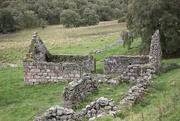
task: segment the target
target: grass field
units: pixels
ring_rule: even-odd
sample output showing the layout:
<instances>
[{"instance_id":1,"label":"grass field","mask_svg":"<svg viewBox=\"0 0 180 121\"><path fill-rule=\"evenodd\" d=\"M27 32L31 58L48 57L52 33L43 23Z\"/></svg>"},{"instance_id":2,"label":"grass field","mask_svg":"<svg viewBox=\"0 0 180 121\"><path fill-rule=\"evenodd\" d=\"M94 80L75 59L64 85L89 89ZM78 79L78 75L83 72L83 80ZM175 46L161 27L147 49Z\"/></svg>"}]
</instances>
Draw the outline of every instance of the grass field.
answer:
<instances>
[{"instance_id":1,"label":"grass field","mask_svg":"<svg viewBox=\"0 0 180 121\"><path fill-rule=\"evenodd\" d=\"M10 67L0 68L0 121L31 121L37 115L41 115L48 108L53 105L62 105L62 100L61 98L63 87L67 85L67 83L44 84L40 85L32 86L25 86L23 82L23 78L22 59L28 49L27 47L30 43L33 32L36 31L52 54L87 54L91 51L98 49L111 44L116 41L120 38L120 34L123 29L126 29L125 24L118 24L117 21L112 21L110 22L103 22L96 26L67 29L64 29L61 25L55 26L49 26L45 29L33 29L25 30L12 34L4 35L0 35L0 65L5 65L8 63L13 63L18 64L19 67L11 68ZM161 75L156 78L150 85L149 92L145 95L144 100L140 103L136 105L131 109L126 111L126 117L122 118L120 115L115 118L111 117L105 117L97 120L104 121L112 121L110 120L118 121L122 120L127 121L179 121L180 107L179 108L180 98L180 89L179 91L180 83L180 69L177 69ZM118 104L126 92L132 85L126 84L122 84L115 86L103 85L99 85L99 90L89 96L83 104L79 106L76 110L79 110L92 101L96 98L103 96L109 98L111 98ZM119 54L138 55L138 49L140 44L140 40L138 40L133 43L132 49L128 51L128 50L121 45L116 47L111 48L102 53L94 55L97 60L97 73L102 73L103 65L103 60L105 56L112 55L121 55ZM163 63L167 64L176 63L180 63L180 59L172 59L170 60L163 60Z\"/></svg>"},{"instance_id":2,"label":"grass field","mask_svg":"<svg viewBox=\"0 0 180 121\"><path fill-rule=\"evenodd\" d=\"M126 28L124 23L120 24L117 23L117 21L112 21L110 22L101 22L99 25L95 26L86 27L74 28L65 29L62 25L51 26L47 26L44 30L40 28L34 29L24 30L13 34L1 35L0 36L0 64L4 63L15 63L19 65L22 65L22 60L24 56L28 49L28 47L31 41L32 35L35 31L36 31L44 43L45 45L52 54L87 54L92 51L108 45L111 44L119 39L120 37L121 32Z\"/></svg>"}]
</instances>

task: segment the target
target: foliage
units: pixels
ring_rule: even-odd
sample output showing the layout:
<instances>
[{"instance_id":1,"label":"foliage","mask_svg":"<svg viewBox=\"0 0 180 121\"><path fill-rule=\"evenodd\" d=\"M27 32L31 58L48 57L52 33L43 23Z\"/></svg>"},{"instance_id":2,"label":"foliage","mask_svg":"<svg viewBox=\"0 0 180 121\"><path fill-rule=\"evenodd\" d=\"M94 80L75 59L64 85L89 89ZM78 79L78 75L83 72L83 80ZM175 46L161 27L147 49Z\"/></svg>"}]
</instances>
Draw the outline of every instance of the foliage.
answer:
<instances>
[{"instance_id":1,"label":"foliage","mask_svg":"<svg viewBox=\"0 0 180 121\"><path fill-rule=\"evenodd\" d=\"M0 10L0 33L5 33L12 32L16 30L15 25L15 21L12 16L10 12L11 11L5 10Z\"/></svg>"},{"instance_id":2,"label":"foliage","mask_svg":"<svg viewBox=\"0 0 180 121\"><path fill-rule=\"evenodd\" d=\"M61 22L64 26L68 28L72 27L76 27L76 26L78 22L79 17L80 19L80 15L74 11L73 11L69 9L68 10L64 10L61 15L60 18Z\"/></svg>"},{"instance_id":3,"label":"foliage","mask_svg":"<svg viewBox=\"0 0 180 121\"><path fill-rule=\"evenodd\" d=\"M83 19L84 17L87 24L88 25L95 25L99 23L99 17L96 12L95 10L91 10L88 8L84 10L83 15Z\"/></svg>"},{"instance_id":4,"label":"foliage","mask_svg":"<svg viewBox=\"0 0 180 121\"><path fill-rule=\"evenodd\" d=\"M95 25L99 23L99 21L107 21L120 18L119 17L125 16L127 9L126 10L128 0L95 0L97 1L91 0L51 0L53 1L45 0L1 0L0 3L0 8L3 10L8 10L13 18L14 19L10 19L11 23L16 23L15 29L11 28L14 30L12 31L19 30L25 28L40 27L45 28L46 24L52 25L57 24L64 23L63 19L60 17L64 10L69 10L73 11L77 14L79 14L79 17L76 23L76 26L73 22L72 25L75 27L91 25ZM1 34L2 32L2 28L0 32ZM7 31L11 31L13 30L9 30Z\"/></svg>"},{"instance_id":5,"label":"foliage","mask_svg":"<svg viewBox=\"0 0 180 121\"><path fill-rule=\"evenodd\" d=\"M124 16L118 19L118 23L125 22L126 22L126 18Z\"/></svg>"},{"instance_id":6,"label":"foliage","mask_svg":"<svg viewBox=\"0 0 180 121\"><path fill-rule=\"evenodd\" d=\"M180 20L179 22L180 15L179 10L180 12L180 1L178 0L169 1L167 0L145 0L147 1L141 0L131 0L129 3L128 8L128 12L126 17L127 21L127 27L131 34L132 32L135 38L136 37L141 37L142 41L142 50L149 50L149 47L152 34L154 33L156 29L160 29L161 43L163 52L163 56L169 57L174 56L180 57L180 46L178 46L180 43Z\"/></svg>"}]
</instances>

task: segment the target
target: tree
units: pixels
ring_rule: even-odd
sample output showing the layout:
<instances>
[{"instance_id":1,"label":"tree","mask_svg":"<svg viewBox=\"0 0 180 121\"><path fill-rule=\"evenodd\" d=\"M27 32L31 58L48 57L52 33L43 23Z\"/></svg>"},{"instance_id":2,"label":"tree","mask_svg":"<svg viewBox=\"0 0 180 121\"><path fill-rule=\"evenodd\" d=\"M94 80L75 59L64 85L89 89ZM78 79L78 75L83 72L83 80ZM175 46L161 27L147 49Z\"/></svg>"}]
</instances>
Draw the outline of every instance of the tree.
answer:
<instances>
[{"instance_id":1,"label":"tree","mask_svg":"<svg viewBox=\"0 0 180 121\"><path fill-rule=\"evenodd\" d=\"M96 12L95 10L91 10L88 8L86 8L83 14L83 17L86 21L87 25L97 25L99 22L99 17Z\"/></svg>"},{"instance_id":2,"label":"tree","mask_svg":"<svg viewBox=\"0 0 180 121\"><path fill-rule=\"evenodd\" d=\"M42 6L40 6L38 10L38 17L46 20L47 18L47 14L48 14L46 9Z\"/></svg>"},{"instance_id":3,"label":"tree","mask_svg":"<svg viewBox=\"0 0 180 121\"><path fill-rule=\"evenodd\" d=\"M0 12L0 33L4 33L13 32L16 30L15 25L15 21L13 17L10 12L10 11L3 9L1 9Z\"/></svg>"},{"instance_id":4,"label":"tree","mask_svg":"<svg viewBox=\"0 0 180 121\"><path fill-rule=\"evenodd\" d=\"M24 23L23 27L26 28L30 28L35 26L39 26L39 21L37 17L34 13L35 12L31 11L28 10L24 12L24 16L23 17Z\"/></svg>"},{"instance_id":5,"label":"tree","mask_svg":"<svg viewBox=\"0 0 180 121\"><path fill-rule=\"evenodd\" d=\"M111 7L109 6L103 6L103 8L102 6L98 12L98 16L99 14L100 21L110 21L112 17L113 13L113 11Z\"/></svg>"},{"instance_id":6,"label":"tree","mask_svg":"<svg viewBox=\"0 0 180 121\"><path fill-rule=\"evenodd\" d=\"M63 25L68 28L71 27L76 27L76 23L77 25L79 18L80 20L80 15L74 11L73 11L69 9L67 10L63 10L60 16L60 20Z\"/></svg>"},{"instance_id":7,"label":"tree","mask_svg":"<svg viewBox=\"0 0 180 121\"><path fill-rule=\"evenodd\" d=\"M133 35L135 37L140 37L142 40L142 45L143 51L145 51L149 50L149 48L151 37L155 30L158 29L160 30L161 42L163 52L163 56L167 56L169 57L173 55L175 55L180 56L180 45L179 47L180 41L180 20L179 22L180 15L179 10L180 12L180 1L178 0L168 1L170 0L145 0L147 1L141 0L132 0L128 6L128 12L126 17L127 19L127 27L130 33L129 35ZM129 41L128 38L127 41Z\"/></svg>"}]
</instances>

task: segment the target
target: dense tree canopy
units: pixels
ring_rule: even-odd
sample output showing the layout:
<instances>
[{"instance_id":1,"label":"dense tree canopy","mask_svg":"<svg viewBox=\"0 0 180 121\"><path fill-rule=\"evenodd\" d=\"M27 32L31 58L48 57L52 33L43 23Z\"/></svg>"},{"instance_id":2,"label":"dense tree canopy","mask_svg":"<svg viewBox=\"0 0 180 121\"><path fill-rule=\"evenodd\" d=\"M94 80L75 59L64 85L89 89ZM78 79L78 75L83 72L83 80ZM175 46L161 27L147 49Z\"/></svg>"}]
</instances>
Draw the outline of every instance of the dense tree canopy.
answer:
<instances>
[{"instance_id":1,"label":"dense tree canopy","mask_svg":"<svg viewBox=\"0 0 180 121\"><path fill-rule=\"evenodd\" d=\"M76 27L76 23L77 24L80 17L80 15L74 11L69 9L68 10L64 10L62 13L60 19L61 17L61 21L64 26L68 28L74 26L72 27Z\"/></svg>"},{"instance_id":2,"label":"dense tree canopy","mask_svg":"<svg viewBox=\"0 0 180 121\"><path fill-rule=\"evenodd\" d=\"M180 15L180 0L170 0L172 1L166 0L131 0L130 2L129 0L128 10L126 18L127 18L127 27L129 31L124 34L125 42L125 43L130 44L134 38L139 37L142 39L142 45L143 51L145 50L149 50L149 47L152 34L154 33L156 29L160 29L161 43L163 51L163 55L167 57L175 56L179 56L180 57L180 20L179 21Z\"/></svg>"},{"instance_id":3,"label":"dense tree canopy","mask_svg":"<svg viewBox=\"0 0 180 121\"><path fill-rule=\"evenodd\" d=\"M6 10L0 10L0 32L2 33L11 32L15 31L15 21L12 16L10 12Z\"/></svg>"},{"instance_id":4,"label":"dense tree canopy","mask_svg":"<svg viewBox=\"0 0 180 121\"><path fill-rule=\"evenodd\" d=\"M66 19L62 18L61 20L62 12L66 10L71 11L69 10L74 11L74 14L79 15L79 16L78 20L74 21L72 25L76 23L75 27L80 26L95 25L99 23L99 21L108 21L114 19L118 19L121 17L125 16L126 12L127 0L1 0L0 3L0 9L9 11L13 19L10 20L12 20L16 23L15 30L26 28L42 26L43 27L46 23L51 25L55 24L59 24L61 23L63 24ZM10 30L6 28L6 32L10 32L13 30ZM0 33L2 33L2 27L6 26L1 26L1 30ZM63 25L66 27L70 27L71 26ZM3 21L0 21L1 25ZM1 14L0 14L1 17L3 15ZM7 26L6 27L11 27L9 26L5 25Z\"/></svg>"}]
</instances>

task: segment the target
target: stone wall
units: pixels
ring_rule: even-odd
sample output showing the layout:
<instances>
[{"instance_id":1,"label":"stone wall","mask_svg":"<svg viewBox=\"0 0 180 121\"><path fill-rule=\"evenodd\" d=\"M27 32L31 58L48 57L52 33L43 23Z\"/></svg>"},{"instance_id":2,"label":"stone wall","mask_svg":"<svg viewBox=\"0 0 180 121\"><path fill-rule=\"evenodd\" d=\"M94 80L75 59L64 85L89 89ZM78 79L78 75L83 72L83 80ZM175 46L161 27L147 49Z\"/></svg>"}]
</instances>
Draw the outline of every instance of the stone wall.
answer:
<instances>
[{"instance_id":1,"label":"stone wall","mask_svg":"<svg viewBox=\"0 0 180 121\"><path fill-rule=\"evenodd\" d=\"M76 79L81 77L81 74L85 72L95 72L96 70L96 61L93 57L92 55L53 55L49 53L39 36L35 32L33 36L32 35L32 40L27 53L23 60L24 72L24 81L26 85L39 84L39 83L56 82L64 80L64 81Z\"/></svg>"},{"instance_id":2,"label":"stone wall","mask_svg":"<svg viewBox=\"0 0 180 121\"><path fill-rule=\"evenodd\" d=\"M131 106L139 100L141 100L145 92L147 92L147 86L148 84L146 79L140 78L138 79L137 80L137 81L135 85L130 88L124 97L120 102L120 108L124 107L128 105L129 106Z\"/></svg>"},{"instance_id":3,"label":"stone wall","mask_svg":"<svg viewBox=\"0 0 180 121\"><path fill-rule=\"evenodd\" d=\"M64 87L63 96L62 95L63 103L63 107L68 108L72 108L77 105L81 103L86 97L86 96L90 94L94 91L98 89L98 86L96 81L89 76L86 76L79 80L71 82L70 85L71 86Z\"/></svg>"},{"instance_id":4,"label":"stone wall","mask_svg":"<svg viewBox=\"0 0 180 121\"><path fill-rule=\"evenodd\" d=\"M115 103L111 98L110 100L106 98L102 97L99 98L92 102L84 108L79 112L75 112L71 109L64 108L59 106L53 106L51 107L41 116L36 117L33 121L80 121L89 120L93 120L98 117L102 117L106 115L114 115L116 111L120 110L119 109L116 105L115 107Z\"/></svg>"},{"instance_id":5,"label":"stone wall","mask_svg":"<svg viewBox=\"0 0 180 121\"><path fill-rule=\"evenodd\" d=\"M149 63L149 57L147 56L126 56L120 55L122 56L110 56L105 58L104 63L104 71L107 73L115 73L117 72L122 74L128 67L129 65L140 64L145 64Z\"/></svg>"},{"instance_id":6,"label":"stone wall","mask_svg":"<svg viewBox=\"0 0 180 121\"><path fill-rule=\"evenodd\" d=\"M53 82L57 82L67 80L72 80L77 79L81 77L81 68L78 64L72 63L61 63L43 62L25 62L23 63L24 69L24 81L26 85L33 85L43 83Z\"/></svg>"},{"instance_id":7,"label":"stone wall","mask_svg":"<svg viewBox=\"0 0 180 121\"><path fill-rule=\"evenodd\" d=\"M75 113L72 109L69 109L58 106L53 106L51 107L47 110L46 111L43 116L36 117L33 121L66 121L73 120L75 121L76 119L76 117L74 117Z\"/></svg>"},{"instance_id":8,"label":"stone wall","mask_svg":"<svg viewBox=\"0 0 180 121\"><path fill-rule=\"evenodd\" d=\"M48 62L63 62L74 63L74 62L80 65L81 66L83 71L86 72L95 72L96 70L96 61L95 59L91 54L87 55L69 55L65 54L67 55L52 55L48 58Z\"/></svg>"},{"instance_id":9,"label":"stone wall","mask_svg":"<svg viewBox=\"0 0 180 121\"><path fill-rule=\"evenodd\" d=\"M158 69L159 69L162 64L162 53L160 41L160 37L159 30L156 30L153 36L152 37L150 49L149 57L149 61L154 67L156 72Z\"/></svg>"},{"instance_id":10,"label":"stone wall","mask_svg":"<svg viewBox=\"0 0 180 121\"><path fill-rule=\"evenodd\" d=\"M154 74L154 67L153 69L152 65L148 64L140 65L142 64L136 64L134 65L129 65L122 75L120 77L121 81L124 82L134 82L139 78L145 78L150 79L153 77L150 75Z\"/></svg>"}]
</instances>

